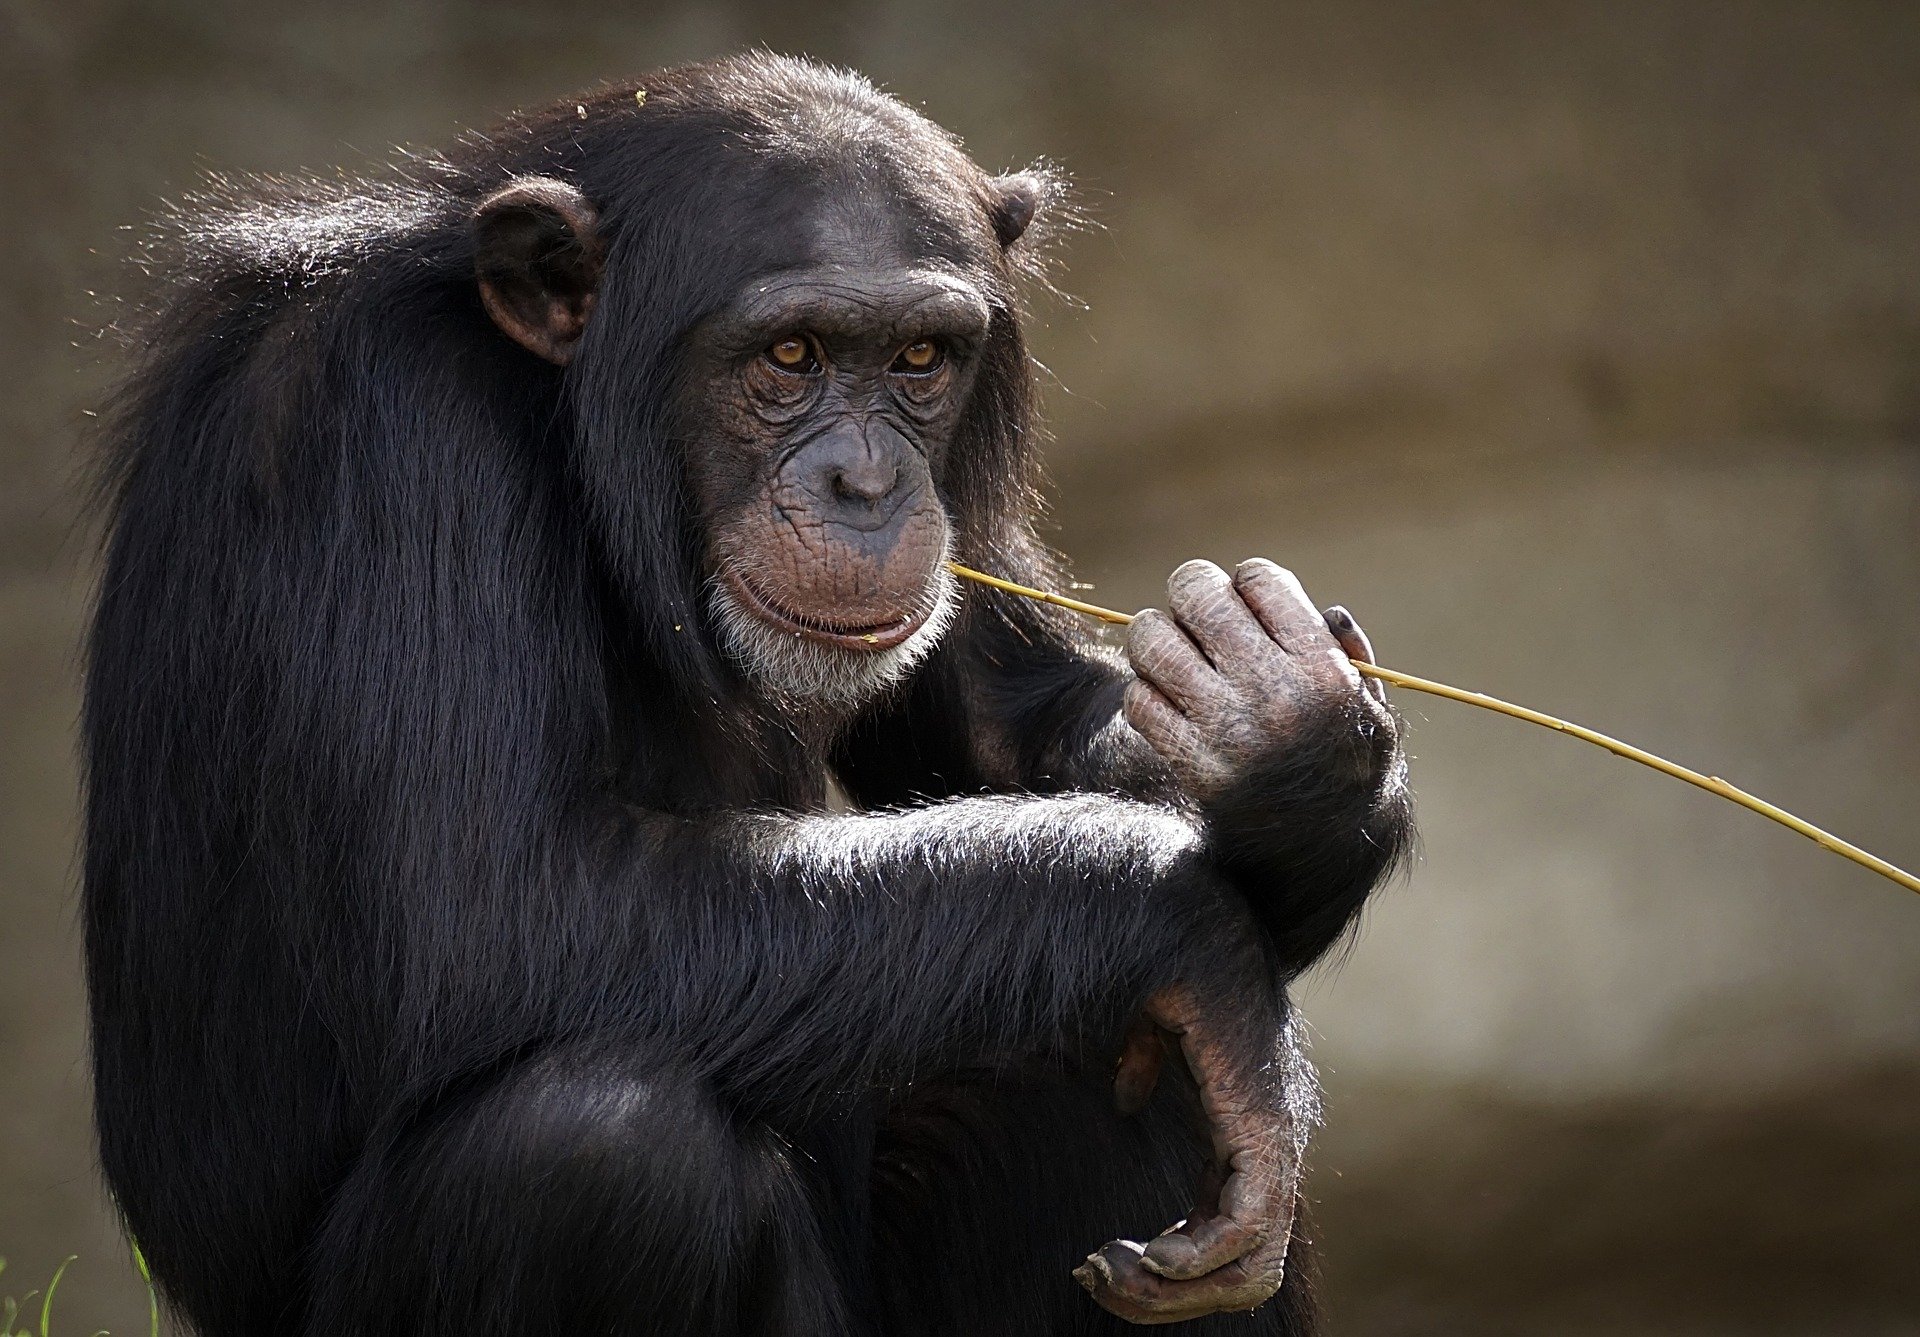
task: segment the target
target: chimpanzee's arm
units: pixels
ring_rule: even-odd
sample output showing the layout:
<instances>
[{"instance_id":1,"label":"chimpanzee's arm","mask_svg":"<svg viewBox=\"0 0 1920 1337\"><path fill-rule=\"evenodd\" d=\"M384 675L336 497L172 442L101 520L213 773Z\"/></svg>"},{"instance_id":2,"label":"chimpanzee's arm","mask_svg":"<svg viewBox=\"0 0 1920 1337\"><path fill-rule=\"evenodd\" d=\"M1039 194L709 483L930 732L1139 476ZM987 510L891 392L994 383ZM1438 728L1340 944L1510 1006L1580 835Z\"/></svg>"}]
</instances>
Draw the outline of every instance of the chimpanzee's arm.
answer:
<instances>
[{"instance_id":1,"label":"chimpanzee's arm","mask_svg":"<svg viewBox=\"0 0 1920 1337\"><path fill-rule=\"evenodd\" d=\"M1245 564L1232 579L1209 563L1188 563L1169 581L1169 614L1143 614L1127 634L1128 672L1035 612L990 604L972 609L967 624L905 698L866 720L845 741L835 763L857 797L872 805L979 789L1090 789L1133 794L1199 822L1208 862L1242 891L1284 976L1303 969L1328 949L1411 838L1410 810L1396 720L1349 661L1372 658L1364 637L1343 611L1317 612L1288 572L1259 561ZM1315 1088L1291 1027L1277 1027L1273 1011L1218 992L1203 997L1174 983L1148 994L1123 1046L1115 1087L1124 1107L1141 1098L1176 1047L1199 1082L1223 1173L1183 1224L1145 1245L1116 1240L1091 1257L1075 1275L1105 1308L1137 1322L1163 1322L1257 1304L1278 1287L1284 1265L1302 1145L1315 1108ZM1249 1088L1243 1059L1257 1040L1216 1047L1214 1030L1265 1038L1275 1058ZM1071 845L1056 842L1050 852L1071 860Z\"/></svg>"},{"instance_id":2,"label":"chimpanzee's arm","mask_svg":"<svg viewBox=\"0 0 1920 1337\"><path fill-rule=\"evenodd\" d=\"M1240 901L1217 873L1196 824L1167 810L1108 797L962 799L901 813L831 817L736 815L702 819L629 814L595 847L593 877L610 890L608 931L565 969L586 987L602 991L591 955L624 942L637 1006L736 1106L790 1112L825 1094L902 1083L919 1075L1036 1054L1103 1061L1115 1052L1127 1022L1154 991L1177 984L1213 1002L1252 1046L1278 1031L1280 1007L1274 964ZM1255 1069L1268 1057L1251 1051L1239 1056Z\"/></svg>"},{"instance_id":3,"label":"chimpanzee's arm","mask_svg":"<svg viewBox=\"0 0 1920 1337\"><path fill-rule=\"evenodd\" d=\"M1397 722L1377 691L1360 681L1347 659L1372 657L1364 636L1342 609L1319 614L1280 567L1246 563L1232 580L1210 563L1189 563L1169 582L1170 613L1144 614L1128 632L1125 658L1088 640L1057 611L996 594L975 594L970 619L931 673L886 717L866 722L844 748L841 771L864 802L899 802L913 795L985 789L1020 792L1103 791L1176 806L1203 818L1218 863L1247 895L1272 936L1288 974L1303 969L1324 953L1353 919L1370 890L1405 853L1411 840L1411 809ZM1261 614L1238 591L1243 585L1264 597ZM1260 619L1286 620L1284 644Z\"/></svg>"},{"instance_id":4,"label":"chimpanzee's arm","mask_svg":"<svg viewBox=\"0 0 1920 1337\"><path fill-rule=\"evenodd\" d=\"M836 817L733 815L704 820L624 813L595 850L610 930L557 970L597 1014L628 1008L732 1109L785 1122L837 1096L1036 1055L1095 1065L1124 1053L1114 1090L1124 1109L1146 1098L1164 1057L1177 1053L1196 1082L1214 1152L1213 1169L1184 1225L1143 1246L1114 1241L1075 1274L1110 1311L1155 1323L1259 1304L1281 1285L1306 1135L1317 1114L1317 1087L1290 1021L1270 945L1251 921L1244 900L1222 882L1200 829L1183 814L1108 796L962 798L901 813ZM621 895L635 876L647 880L645 896Z\"/></svg>"}]
</instances>

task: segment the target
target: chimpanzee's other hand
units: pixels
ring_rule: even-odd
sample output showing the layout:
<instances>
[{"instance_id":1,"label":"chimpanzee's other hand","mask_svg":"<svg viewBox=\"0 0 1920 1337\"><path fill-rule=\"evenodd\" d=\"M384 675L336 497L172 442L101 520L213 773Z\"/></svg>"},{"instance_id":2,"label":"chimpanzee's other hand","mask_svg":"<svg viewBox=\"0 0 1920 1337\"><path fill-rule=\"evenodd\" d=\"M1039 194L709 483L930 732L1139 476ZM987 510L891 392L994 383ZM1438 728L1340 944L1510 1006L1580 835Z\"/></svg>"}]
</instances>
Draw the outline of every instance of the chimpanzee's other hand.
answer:
<instances>
[{"instance_id":1,"label":"chimpanzee's other hand","mask_svg":"<svg viewBox=\"0 0 1920 1337\"><path fill-rule=\"evenodd\" d=\"M1214 563L1197 560L1182 564L1168 580L1168 609L1141 611L1129 628L1125 649L1136 677L1126 688L1124 716L1173 769L1189 796L1203 803L1219 796L1251 767L1281 755L1304 737L1324 737L1327 729L1384 730L1391 739L1394 725L1380 682L1362 679L1352 661L1373 662L1366 635L1343 607L1318 611L1292 573L1267 560L1242 561L1231 577Z\"/></svg>"},{"instance_id":2,"label":"chimpanzee's other hand","mask_svg":"<svg viewBox=\"0 0 1920 1337\"><path fill-rule=\"evenodd\" d=\"M1152 995L1128 1037L1114 1082L1121 1109L1131 1112L1146 1103L1166 1062L1183 1064L1198 1090L1213 1150L1188 1216L1146 1243L1115 1239L1089 1257L1073 1274L1103 1308L1136 1324L1168 1324L1214 1313L1252 1310L1281 1287L1295 1217L1307 1134L1317 1116L1317 1088L1293 1029L1281 1024L1276 1035L1258 1008L1201 1004L1194 988L1173 984Z\"/></svg>"}]
</instances>

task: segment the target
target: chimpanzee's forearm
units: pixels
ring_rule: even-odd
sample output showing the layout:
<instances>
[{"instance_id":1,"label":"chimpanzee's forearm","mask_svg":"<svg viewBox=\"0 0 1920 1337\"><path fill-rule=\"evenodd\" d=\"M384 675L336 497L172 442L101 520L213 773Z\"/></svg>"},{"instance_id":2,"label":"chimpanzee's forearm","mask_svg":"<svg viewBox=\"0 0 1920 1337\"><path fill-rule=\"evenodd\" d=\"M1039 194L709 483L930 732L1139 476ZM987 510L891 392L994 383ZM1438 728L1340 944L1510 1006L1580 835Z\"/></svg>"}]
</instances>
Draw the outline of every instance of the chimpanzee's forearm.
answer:
<instances>
[{"instance_id":1,"label":"chimpanzee's forearm","mask_svg":"<svg viewBox=\"0 0 1920 1337\"><path fill-rule=\"evenodd\" d=\"M646 1005L666 1032L700 1037L701 1052L685 1055L731 1102L788 1109L817 1098L959 1067L1048 1053L1069 1059L1111 1055L1125 1024L1152 990L1179 980L1268 1022L1248 1032L1269 1034L1279 1021L1275 966L1244 908L1210 863L1204 839L1192 822L1166 810L1107 797L962 799L903 813L838 817L744 816L701 822L649 817L626 849L637 858L622 876L647 883L632 925L640 949L631 969L653 974Z\"/></svg>"}]
</instances>

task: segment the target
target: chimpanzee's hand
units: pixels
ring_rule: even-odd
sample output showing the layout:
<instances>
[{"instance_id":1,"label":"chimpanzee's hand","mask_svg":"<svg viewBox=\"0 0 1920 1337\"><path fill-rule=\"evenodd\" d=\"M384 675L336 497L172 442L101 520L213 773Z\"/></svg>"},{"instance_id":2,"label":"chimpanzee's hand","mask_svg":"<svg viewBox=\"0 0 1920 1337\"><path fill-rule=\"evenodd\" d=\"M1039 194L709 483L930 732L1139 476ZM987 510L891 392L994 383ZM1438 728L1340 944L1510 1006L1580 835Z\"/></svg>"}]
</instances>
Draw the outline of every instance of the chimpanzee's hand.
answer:
<instances>
[{"instance_id":1,"label":"chimpanzee's hand","mask_svg":"<svg viewBox=\"0 0 1920 1337\"><path fill-rule=\"evenodd\" d=\"M1198 1088L1213 1151L1190 1215L1145 1245L1127 1240L1110 1241L1075 1270L1074 1276L1103 1308L1133 1323L1158 1324L1257 1307L1279 1290L1292 1231L1307 1134L1317 1115L1317 1087L1292 1028L1273 1025L1262 1009L1200 1004L1193 989L1177 984L1154 993L1128 1038L1114 1083L1118 1103L1128 1112L1145 1104L1166 1060L1182 1061Z\"/></svg>"},{"instance_id":2,"label":"chimpanzee's hand","mask_svg":"<svg viewBox=\"0 0 1920 1337\"><path fill-rule=\"evenodd\" d=\"M1285 752L1291 743L1330 725L1392 732L1394 725L1380 682L1362 679L1352 661L1373 662L1366 636L1343 607L1318 612L1292 573L1263 558L1242 562L1231 578L1211 561L1187 561L1170 576L1168 611L1146 610L1135 616L1125 646L1135 677L1125 690L1125 717L1170 766L1190 797L1203 803L1220 795L1253 764Z\"/></svg>"},{"instance_id":3,"label":"chimpanzee's hand","mask_svg":"<svg viewBox=\"0 0 1920 1337\"><path fill-rule=\"evenodd\" d=\"M1167 763L1187 795L1204 807L1229 867L1308 869L1311 875L1280 880L1287 894L1250 897L1269 935L1275 969L1296 970L1319 955L1356 909L1396 845L1368 827L1398 760L1395 724L1378 683L1363 679L1353 664L1373 658L1365 635L1344 609L1316 610L1293 575L1269 561L1243 562L1231 577L1210 562L1187 562L1170 577L1168 612L1143 611L1130 627L1126 648L1136 678L1126 686L1125 717ZM1305 1137L1316 1113L1313 1077L1282 1014L1247 997L1177 985L1155 993L1127 1039L1114 1084L1123 1110L1144 1104L1163 1064L1178 1056L1197 1085L1212 1141L1211 1171L1188 1218L1147 1244L1115 1240L1090 1257L1074 1275L1105 1309L1135 1323L1165 1323L1257 1306L1280 1288L1295 1213ZM1405 812L1390 808L1385 833L1393 836Z\"/></svg>"}]
</instances>

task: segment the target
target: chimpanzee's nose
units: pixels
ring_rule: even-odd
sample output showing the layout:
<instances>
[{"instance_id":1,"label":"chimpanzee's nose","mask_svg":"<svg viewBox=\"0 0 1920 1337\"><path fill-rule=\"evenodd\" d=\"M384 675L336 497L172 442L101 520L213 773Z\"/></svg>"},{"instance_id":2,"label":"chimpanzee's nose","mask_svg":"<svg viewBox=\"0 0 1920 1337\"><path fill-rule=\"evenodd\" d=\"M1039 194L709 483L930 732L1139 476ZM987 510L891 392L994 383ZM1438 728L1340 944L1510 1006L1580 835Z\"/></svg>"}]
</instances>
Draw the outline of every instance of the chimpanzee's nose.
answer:
<instances>
[{"instance_id":1,"label":"chimpanzee's nose","mask_svg":"<svg viewBox=\"0 0 1920 1337\"><path fill-rule=\"evenodd\" d=\"M850 461L836 463L830 466L830 484L835 497L843 500L871 504L882 500L892 493L899 472L889 455L869 450L861 452L860 457Z\"/></svg>"},{"instance_id":2,"label":"chimpanzee's nose","mask_svg":"<svg viewBox=\"0 0 1920 1337\"><path fill-rule=\"evenodd\" d=\"M899 457L906 443L891 429L877 423L866 430L840 430L816 446L809 489L824 502L856 513L870 510L893 494L899 482Z\"/></svg>"}]
</instances>

